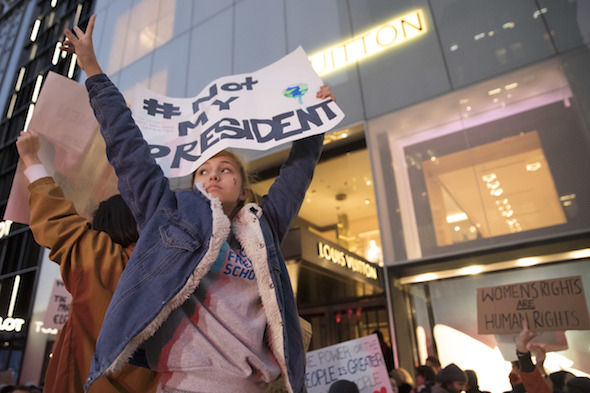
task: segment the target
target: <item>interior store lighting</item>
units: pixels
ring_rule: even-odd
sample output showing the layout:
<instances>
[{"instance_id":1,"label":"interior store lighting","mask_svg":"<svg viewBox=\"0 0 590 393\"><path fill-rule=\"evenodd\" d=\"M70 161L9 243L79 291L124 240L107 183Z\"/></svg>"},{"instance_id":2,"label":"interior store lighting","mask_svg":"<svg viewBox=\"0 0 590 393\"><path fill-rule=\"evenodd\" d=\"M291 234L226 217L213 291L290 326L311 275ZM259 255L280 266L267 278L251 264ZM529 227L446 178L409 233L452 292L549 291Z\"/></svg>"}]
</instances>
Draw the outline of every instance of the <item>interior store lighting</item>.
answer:
<instances>
[{"instance_id":1,"label":"interior store lighting","mask_svg":"<svg viewBox=\"0 0 590 393\"><path fill-rule=\"evenodd\" d=\"M542 8L537 10L533 13L533 18L536 19L537 19L541 16L540 15L544 14L548 12L548 9L546 8Z\"/></svg>"},{"instance_id":2,"label":"interior store lighting","mask_svg":"<svg viewBox=\"0 0 590 393\"><path fill-rule=\"evenodd\" d=\"M480 273L483 271L483 267L479 265L472 265L460 269L459 272L460 275L475 275Z\"/></svg>"},{"instance_id":3,"label":"interior store lighting","mask_svg":"<svg viewBox=\"0 0 590 393\"><path fill-rule=\"evenodd\" d=\"M516 264L521 267L525 267L537 265L540 261L539 258L535 257L527 257L525 258L517 259Z\"/></svg>"},{"instance_id":4,"label":"interior store lighting","mask_svg":"<svg viewBox=\"0 0 590 393\"><path fill-rule=\"evenodd\" d=\"M437 279L441 277L436 273L426 273L416 276L415 277L416 282L423 282L432 281Z\"/></svg>"},{"instance_id":5,"label":"interior store lighting","mask_svg":"<svg viewBox=\"0 0 590 393\"><path fill-rule=\"evenodd\" d=\"M461 213L450 214L446 216L446 221L449 225L450 224L458 222L466 221L468 218L467 214L464 212L459 212Z\"/></svg>"},{"instance_id":6,"label":"interior store lighting","mask_svg":"<svg viewBox=\"0 0 590 393\"><path fill-rule=\"evenodd\" d=\"M515 83L512 83L505 85L504 89L507 90L511 90L517 87L518 87L518 83L517 82L513 82Z\"/></svg>"},{"instance_id":7,"label":"interior store lighting","mask_svg":"<svg viewBox=\"0 0 590 393\"><path fill-rule=\"evenodd\" d=\"M541 167L541 163L539 162L534 162L536 163L527 164L526 166L526 170L529 172L534 172L540 169Z\"/></svg>"}]
</instances>

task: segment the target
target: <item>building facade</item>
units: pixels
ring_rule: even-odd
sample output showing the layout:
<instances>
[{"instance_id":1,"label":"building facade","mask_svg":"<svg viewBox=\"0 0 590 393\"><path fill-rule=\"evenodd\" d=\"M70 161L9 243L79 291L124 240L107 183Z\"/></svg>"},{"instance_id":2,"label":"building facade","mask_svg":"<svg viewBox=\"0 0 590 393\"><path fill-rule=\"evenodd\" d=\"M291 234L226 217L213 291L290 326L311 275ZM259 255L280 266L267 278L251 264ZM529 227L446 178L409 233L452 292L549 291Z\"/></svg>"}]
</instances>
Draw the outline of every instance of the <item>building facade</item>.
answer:
<instances>
[{"instance_id":1,"label":"building facade","mask_svg":"<svg viewBox=\"0 0 590 393\"><path fill-rule=\"evenodd\" d=\"M510 335L478 333L477 289L578 275L587 291L590 285L590 204L585 176L590 170L590 3L586 0L469 0L413 1L296 0L116 0L74 1L18 1L4 10L0 31L22 38L0 58L7 66L0 80L3 109L1 126L2 202L6 207L17 159L14 141L26 122L44 77L50 69L83 82L85 77L70 56L55 52L64 27L85 22L92 13L98 14L93 40L100 64L130 103L137 83L168 96L193 97L217 77L254 71L275 61L302 45L319 75L332 88L346 117L337 129L327 135L321 162L285 249L302 313L314 325L315 348L368 334L377 328L389 334L399 365L410 370L430 354L478 373L482 390L509 391ZM53 335L34 324L34 316L43 312L48 290L41 285L58 275L44 253L38 251L27 227L14 223L0 241L2 269L2 312L26 320L22 333L1 332L12 352L0 352L4 369L17 367L20 381L42 381L43 363ZM554 347L546 363L548 370L566 368L582 375L590 372L590 331L569 330L543 339ZM245 153L260 181L254 186L257 193L267 190L286 151ZM376 282L338 269L328 256L341 252L382 269ZM16 277L30 289L9 309ZM22 6L20 25L10 12Z\"/></svg>"}]
</instances>

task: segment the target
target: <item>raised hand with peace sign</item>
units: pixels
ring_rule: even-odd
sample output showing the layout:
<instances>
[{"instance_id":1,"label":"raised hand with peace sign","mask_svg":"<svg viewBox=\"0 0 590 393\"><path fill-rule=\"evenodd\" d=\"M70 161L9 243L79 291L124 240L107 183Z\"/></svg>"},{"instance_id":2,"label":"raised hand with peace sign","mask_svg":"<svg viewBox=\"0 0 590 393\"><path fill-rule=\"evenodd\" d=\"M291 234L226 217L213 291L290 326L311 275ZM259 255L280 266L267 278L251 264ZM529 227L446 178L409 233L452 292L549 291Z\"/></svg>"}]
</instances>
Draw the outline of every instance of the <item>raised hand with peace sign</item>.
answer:
<instances>
[{"instance_id":1,"label":"raised hand with peace sign","mask_svg":"<svg viewBox=\"0 0 590 393\"><path fill-rule=\"evenodd\" d=\"M85 33L79 26L74 26L74 32L68 29L64 31L66 38L60 48L66 52L76 54L77 58L77 62L80 67L86 73L88 77L98 74L102 74L103 72L99 65L94 51L92 37L96 16L95 14L90 17L87 28Z\"/></svg>"}]
</instances>

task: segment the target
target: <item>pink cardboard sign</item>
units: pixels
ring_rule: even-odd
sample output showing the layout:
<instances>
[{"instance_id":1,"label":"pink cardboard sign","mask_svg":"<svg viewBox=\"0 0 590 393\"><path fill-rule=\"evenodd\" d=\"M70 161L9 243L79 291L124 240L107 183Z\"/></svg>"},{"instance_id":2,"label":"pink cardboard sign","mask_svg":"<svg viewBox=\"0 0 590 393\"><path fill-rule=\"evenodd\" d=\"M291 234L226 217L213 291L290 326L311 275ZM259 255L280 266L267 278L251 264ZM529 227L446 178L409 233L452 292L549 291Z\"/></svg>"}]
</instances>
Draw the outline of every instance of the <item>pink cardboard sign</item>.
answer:
<instances>
[{"instance_id":1,"label":"pink cardboard sign","mask_svg":"<svg viewBox=\"0 0 590 393\"><path fill-rule=\"evenodd\" d=\"M39 152L39 157L47 171L62 188L66 197L72 201L80 214L89 217L99 202L117 193L116 176L114 170L107 161L104 142L99 132L99 127L89 103L89 99L85 86L53 72L49 72L41 90L28 130L36 132L40 136L41 146ZM25 224L29 224L28 191L28 181L23 173L22 163L19 162L3 219Z\"/></svg>"}]
</instances>

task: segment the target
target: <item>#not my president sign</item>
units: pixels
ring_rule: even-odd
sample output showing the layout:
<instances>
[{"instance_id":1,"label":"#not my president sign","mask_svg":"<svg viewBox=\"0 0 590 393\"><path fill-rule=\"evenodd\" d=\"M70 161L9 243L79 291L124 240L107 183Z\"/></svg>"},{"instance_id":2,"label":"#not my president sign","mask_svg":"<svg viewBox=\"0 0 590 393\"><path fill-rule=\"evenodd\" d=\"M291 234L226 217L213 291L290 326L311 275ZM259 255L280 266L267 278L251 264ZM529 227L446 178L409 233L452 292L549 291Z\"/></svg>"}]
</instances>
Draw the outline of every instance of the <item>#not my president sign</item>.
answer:
<instances>
[{"instance_id":1,"label":"#not my president sign","mask_svg":"<svg viewBox=\"0 0 590 393\"><path fill-rule=\"evenodd\" d=\"M581 276L574 276L562 278L527 282L482 288L477 289L478 325L478 334L499 334L518 333L522 329L524 320L531 331L549 331L582 330L590 329L590 320Z\"/></svg>"},{"instance_id":2,"label":"#not my president sign","mask_svg":"<svg viewBox=\"0 0 590 393\"><path fill-rule=\"evenodd\" d=\"M360 393L392 393L392 389L380 344L376 334L367 336L308 352L306 356L306 366L305 383L309 393L326 393L332 384L339 380L346 380L356 383Z\"/></svg>"},{"instance_id":3,"label":"#not my president sign","mask_svg":"<svg viewBox=\"0 0 590 393\"><path fill-rule=\"evenodd\" d=\"M229 76L217 79L204 88L200 94L192 98L174 98L161 95L140 86L136 88L132 105L133 116L150 148L151 154L168 177L182 177L194 172L201 164L221 150L228 148L237 148L257 150L266 150L281 144L328 131L339 123L345 115L332 99L319 100L314 96L323 83L312 67L304 50L300 47L271 65L252 73Z\"/></svg>"}]
</instances>

